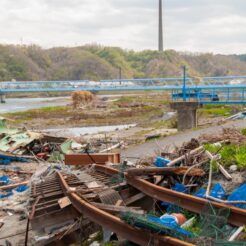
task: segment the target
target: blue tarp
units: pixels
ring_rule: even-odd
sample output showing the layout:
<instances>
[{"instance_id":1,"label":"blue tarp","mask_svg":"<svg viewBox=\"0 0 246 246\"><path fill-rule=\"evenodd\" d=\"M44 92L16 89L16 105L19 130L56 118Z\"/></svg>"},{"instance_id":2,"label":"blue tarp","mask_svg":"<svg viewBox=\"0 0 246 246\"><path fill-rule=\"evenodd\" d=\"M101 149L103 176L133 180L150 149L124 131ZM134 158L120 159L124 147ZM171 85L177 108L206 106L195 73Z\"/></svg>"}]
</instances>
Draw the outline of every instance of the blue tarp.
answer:
<instances>
[{"instance_id":1,"label":"blue tarp","mask_svg":"<svg viewBox=\"0 0 246 246\"><path fill-rule=\"evenodd\" d=\"M224 189L221 184L217 183L216 183L212 189L210 193L210 197L211 196L215 198L220 199L222 200L226 198L226 193Z\"/></svg>"},{"instance_id":2,"label":"blue tarp","mask_svg":"<svg viewBox=\"0 0 246 246\"><path fill-rule=\"evenodd\" d=\"M18 187L14 190L17 191L19 193L26 191L28 188L28 186L26 185L22 185Z\"/></svg>"},{"instance_id":3,"label":"blue tarp","mask_svg":"<svg viewBox=\"0 0 246 246\"><path fill-rule=\"evenodd\" d=\"M0 179L0 183L4 185L8 185L10 182L10 180L8 176L1 176Z\"/></svg>"},{"instance_id":4,"label":"blue tarp","mask_svg":"<svg viewBox=\"0 0 246 246\"><path fill-rule=\"evenodd\" d=\"M6 155L0 154L0 165L8 165L12 162L29 162L29 160L27 158L19 157L8 155Z\"/></svg>"},{"instance_id":5,"label":"blue tarp","mask_svg":"<svg viewBox=\"0 0 246 246\"><path fill-rule=\"evenodd\" d=\"M246 183L243 184L243 185L233 191L228 197L228 201L246 201ZM235 206L243 209L246 209L246 204L235 204Z\"/></svg>"},{"instance_id":6,"label":"blue tarp","mask_svg":"<svg viewBox=\"0 0 246 246\"><path fill-rule=\"evenodd\" d=\"M220 199L222 200L226 198L226 193L224 189L221 184L217 183L213 186L213 187L211 191L210 192L210 196L215 198ZM206 190L203 188L200 189L193 195L200 198L204 198L205 200Z\"/></svg>"},{"instance_id":7,"label":"blue tarp","mask_svg":"<svg viewBox=\"0 0 246 246\"><path fill-rule=\"evenodd\" d=\"M185 193L187 194L189 190L184 185L180 183L176 183L174 187L173 187L170 189L178 192ZM173 209L177 209L179 210L177 206L167 202L161 202L161 206L167 210L167 211L171 211Z\"/></svg>"},{"instance_id":8,"label":"blue tarp","mask_svg":"<svg viewBox=\"0 0 246 246\"><path fill-rule=\"evenodd\" d=\"M6 198L12 196L13 194L13 192L11 191L9 192L0 194L0 199Z\"/></svg>"}]
</instances>

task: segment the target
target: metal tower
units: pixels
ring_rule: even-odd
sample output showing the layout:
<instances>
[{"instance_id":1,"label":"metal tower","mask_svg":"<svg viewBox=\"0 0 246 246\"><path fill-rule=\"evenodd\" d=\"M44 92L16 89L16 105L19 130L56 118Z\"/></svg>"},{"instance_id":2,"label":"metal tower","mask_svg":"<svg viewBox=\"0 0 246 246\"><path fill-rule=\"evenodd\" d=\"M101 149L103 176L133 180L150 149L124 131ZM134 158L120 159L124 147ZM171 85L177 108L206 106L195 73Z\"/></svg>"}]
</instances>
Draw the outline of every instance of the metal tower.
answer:
<instances>
[{"instance_id":1,"label":"metal tower","mask_svg":"<svg viewBox=\"0 0 246 246\"><path fill-rule=\"evenodd\" d=\"M159 0L159 51L163 51L163 27L162 12L162 0Z\"/></svg>"}]
</instances>

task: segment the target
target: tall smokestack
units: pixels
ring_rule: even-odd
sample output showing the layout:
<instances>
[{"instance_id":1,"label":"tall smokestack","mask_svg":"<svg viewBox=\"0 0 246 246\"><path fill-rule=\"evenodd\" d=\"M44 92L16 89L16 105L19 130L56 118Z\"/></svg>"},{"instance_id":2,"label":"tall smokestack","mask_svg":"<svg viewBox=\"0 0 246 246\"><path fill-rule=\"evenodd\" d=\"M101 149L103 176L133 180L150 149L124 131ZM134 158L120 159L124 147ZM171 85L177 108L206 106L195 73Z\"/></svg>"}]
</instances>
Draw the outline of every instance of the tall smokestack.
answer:
<instances>
[{"instance_id":1,"label":"tall smokestack","mask_svg":"<svg viewBox=\"0 0 246 246\"><path fill-rule=\"evenodd\" d=\"M162 0L159 0L159 51L163 51L163 27L162 12Z\"/></svg>"}]
</instances>

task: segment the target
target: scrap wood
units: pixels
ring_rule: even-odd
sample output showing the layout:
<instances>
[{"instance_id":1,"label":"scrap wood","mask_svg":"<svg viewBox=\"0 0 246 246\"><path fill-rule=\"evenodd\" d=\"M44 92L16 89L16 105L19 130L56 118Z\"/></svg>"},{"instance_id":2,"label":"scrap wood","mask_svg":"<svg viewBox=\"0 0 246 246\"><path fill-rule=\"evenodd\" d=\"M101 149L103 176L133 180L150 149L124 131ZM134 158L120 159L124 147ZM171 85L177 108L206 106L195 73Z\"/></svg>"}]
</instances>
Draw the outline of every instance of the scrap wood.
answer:
<instances>
[{"instance_id":1,"label":"scrap wood","mask_svg":"<svg viewBox=\"0 0 246 246\"><path fill-rule=\"evenodd\" d=\"M236 143L236 144L245 142L246 140L246 136L243 135L240 131L240 130L233 128L223 128L222 132L218 134L205 134L200 136L199 139L203 141L203 142L205 141L209 143L214 143L224 141L232 143Z\"/></svg>"},{"instance_id":2,"label":"scrap wood","mask_svg":"<svg viewBox=\"0 0 246 246\"><path fill-rule=\"evenodd\" d=\"M229 239L228 241L231 242L235 240L240 234L242 231L243 233L244 227L245 226L242 226L238 228Z\"/></svg>"},{"instance_id":3,"label":"scrap wood","mask_svg":"<svg viewBox=\"0 0 246 246\"><path fill-rule=\"evenodd\" d=\"M120 147L124 144L124 141L119 142L121 143L117 143L117 144L110 147L106 149L100 151L100 153L105 153L110 151L114 149L116 149Z\"/></svg>"},{"instance_id":4,"label":"scrap wood","mask_svg":"<svg viewBox=\"0 0 246 246\"><path fill-rule=\"evenodd\" d=\"M101 187L97 188L88 188L86 189L78 187L74 188L76 187L70 187L68 191L66 192L69 194L75 193L77 192L82 194L86 194L92 192L98 192L103 190L105 189Z\"/></svg>"},{"instance_id":5,"label":"scrap wood","mask_svg":"<svg viewBox=\"0 0 246 246\"><path fill-rule=\"evenodd\" d=\"M174 160L173 160L168 164L169 168L171 166L173 166L178 163L182 161L187 157L187 153L183 155ZM190 155L196 154L197 153L205 149L203 148L205 147L201 146L189 152Z\"/></svg>"},{"instance_id":6,"label":"scrap wood","mask_svg":"<svg viewBox=\"0 0 246 246\"><path fill-rule=\"evenodd\" d=\"M185 142L182 146L182 147L177 150L179 151L177 151L179 156L181 155L185 155L185 154L190 152L192 150L197 149L200 145L199 141L197 139L193 138L188 142Z\"/></svg>"},{"instance_id":7,"label":"scrap wood","mask_svg":"<svg viewBox=\"0 0 246 246\"><path fill-rule=\"evenodd\" d=\"M58 203L61 209L62 209L70 205L71 205L71 203L70 199L66 196L67 197L64 197L58 200Z\"/></svg>"},{"instance_id":8,"label":"scrap wood","mask_svg":"<svg viewBox=\"0 0 246 246\"><path fill-rule=\"evenodd\" d=\"M5 186L0 186L0 190L4 190L11 189L24 185L26 185L30 182L28 181L24 181L24 182L13 184Z\"/></svg>"},{"instance_id":9,"label":"scrap wood","mask_svg":"<svg viewBox=\"0 0 246 246\"><path fill-rule=\"evenodd\" d=\"M121 206L123 204L123 200L118 200L115 205L116 206Z\"/></svg>"},{"instance_id":10,"label":"scrap wood","mask_svg":"<svg viewBox=\"0 0 246 246\"><path fill-rule=\"evenodd\" d=\"M151 175L163 174L161 175L170 174L182 175L186 174L187 170L189 170L189 167L169 167L157 168L153 167L155 168L133 169L131 169L127 171L127 175L128 174L131 176ZM204 176L205 174L205 172L201 169L197 168L193 168L190 172L187 173L187 176Z\"/></svg>"},{"instance_id":11,"label":"scrap wood","mask_svg":"<svg viewBox=\"0 0 246 246\"><path fill-rule=\"evenodd\" d=\"M182 185L183 184L185 184L185 180L188 175L192 170L193 169L194 170L196 168L200 167L202 165L207 163L209 161L207 159L203 161L190 167L185 173L183 177Z\"/></svg>"},{"instance_id":12,"label":"scrap wood","mask_svg":"<svg viewBox=\"0 0 246 246\"><path fill-rule=\"evenodd\" d=\"M145 212L137 207L133 207L117 206L108 204L98 203L92 202L91 204L97 207L98 208L110 213L115 213L130 212L141 215L144 215L145 213Z\"/></svg>"},{"instance_id":13,"label":"scrap wood","mask_svg":"<svg viewBox=\"0 0 246 246\"><path fill-rule=\"evenodd\" d=\"M226 178L226 179L231 180L232 180L232 176L228 173L222 165L217 162L216 162L218 166L220 171ZM211 161L217 161L218 158L217 157L212 155L209 151L207 151L205 152L208 157Z\"/></svg>"},{"instance_id":14,"label":"scrap wood","mask_svg":"<svg viewBox=\"0 0 246 246\"><path fill-rule=\"evenodd\" d=\"M140 200L145 197L147 196L143 193L141 192L139 192L139 193L131 197L126 200L125 201L126 206L127 206L135 202Z\"/></svg>"}]
</instances>

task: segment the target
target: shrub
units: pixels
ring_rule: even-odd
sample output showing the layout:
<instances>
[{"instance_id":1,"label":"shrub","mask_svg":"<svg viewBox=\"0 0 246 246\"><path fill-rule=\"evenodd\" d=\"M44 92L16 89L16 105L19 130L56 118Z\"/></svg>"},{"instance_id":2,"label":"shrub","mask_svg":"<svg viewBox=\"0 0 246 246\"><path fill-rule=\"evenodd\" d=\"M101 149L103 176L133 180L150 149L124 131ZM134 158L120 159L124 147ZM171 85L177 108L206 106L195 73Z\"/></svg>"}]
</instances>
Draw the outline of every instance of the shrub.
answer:
<instances>
[{"instance_id":1,"label":"shrub","mask_svg":"<svg viewBox=\"0 0 246 246\"><path fill-rule=\"evenodd\" d=\"M76 91L72 93L72 95L73 107L76 108L80 107L81 105L85 105L93 101L94 100L94 96L91 92L85 91Z\"/></svg>"}]
</instances>

